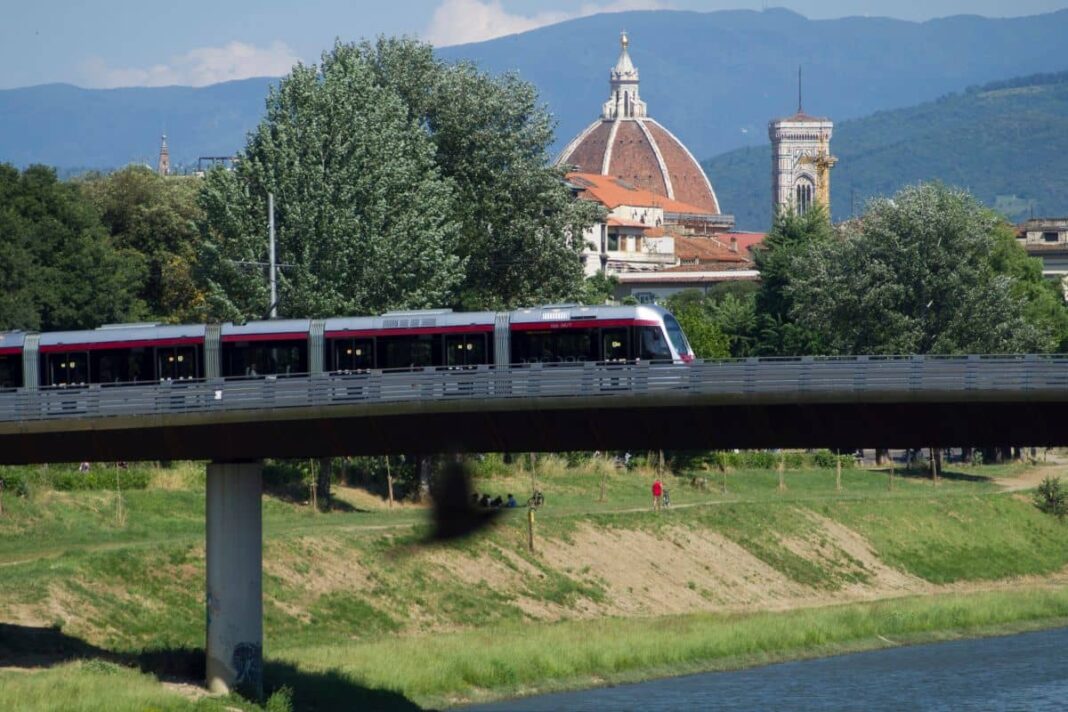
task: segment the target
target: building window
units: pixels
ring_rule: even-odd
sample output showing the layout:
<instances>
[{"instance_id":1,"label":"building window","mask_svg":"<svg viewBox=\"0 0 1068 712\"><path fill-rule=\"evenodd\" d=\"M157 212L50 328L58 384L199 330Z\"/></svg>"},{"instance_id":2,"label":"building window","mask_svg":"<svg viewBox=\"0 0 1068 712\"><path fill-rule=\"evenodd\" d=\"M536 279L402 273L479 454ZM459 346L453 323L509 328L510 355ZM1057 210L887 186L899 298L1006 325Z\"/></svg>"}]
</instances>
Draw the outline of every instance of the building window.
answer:
<instances>
[{"instance_id":1,"label":"building window","mask_svg":"<svg viewBox=\"0 0 1068 712\"><path fill-rule=\"evenodd\" d=\"M619 235L614 233L609 233L607 237L607 251L619 251Z\"/></svg>"},{"instance_id":2,"label":"building window","mask_svg":"<svg viewBox=\"0 0 1068 712\"><path fill-rule=\"evenodd\" d=\"M1056 232L1043 232L1042 237L1043 241L1049 243L1055 243L1060 241L1060 234Z\"/></svg>"},{"instance_id":3,"label":"building window","mask_svg":"<svg viewBox=\"0 0 1068 712\"><path fill-rule=\"evenodd\" d=\"M812 206L814 195L814 187L810 180L803 179L796 184L795 193L795 207L798 214L804 214Z\"/></svg>"}]
</instances>

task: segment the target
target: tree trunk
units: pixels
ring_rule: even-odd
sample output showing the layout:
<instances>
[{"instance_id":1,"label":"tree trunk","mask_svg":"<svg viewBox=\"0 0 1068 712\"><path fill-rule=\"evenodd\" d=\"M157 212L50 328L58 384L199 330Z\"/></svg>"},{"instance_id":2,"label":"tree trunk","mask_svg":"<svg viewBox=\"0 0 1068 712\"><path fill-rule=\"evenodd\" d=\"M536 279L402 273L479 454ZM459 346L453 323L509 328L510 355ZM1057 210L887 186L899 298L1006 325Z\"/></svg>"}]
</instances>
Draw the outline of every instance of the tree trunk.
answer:
<instances>
[{"instance_id":1,"label":"tree trunk","mask_svg":"<svg viewBox=\"0 0 1068 712\"><path fill-rule=\"evenodd\" d=\"M389 509L392 510L394 505L394 500L393 479L391 473L389 456L385 456L385 460L387 480L387 485Z\"/></svg>"},{"instance_id":2,"label":"tree trunk","mask_svg":"<svg viewBox=\"0 0 1068 712\"><path fill-rule=\"evenodd\" d=\"M842 468L840 454L836 453L836 491L841 491L842 487L841 480Z\"/></svg>"},{"instance_id":3,"label":"tree trunk","mask_svg":"<svg viewBox=\"0 0 1068 712\"><path fill-rule=\"evenodd\" d=\"M777 467L779 476L779 483L778 488L780 492L786 491L785 474L785 458L783 454L779 459Z\"/></svg>"},{"instance_id":4,"label":"tree trunk","mask_svg":"<svg viewBox=\"0 0 1068 712\"><path fill-rule=\"evenodd\" d=\"M883 462L884 454L884 450L880 448L875 448L875 463L877 467L882 466Z\"/></svg>"},{"instance_id":5,"label":"tree trunk","mask_svg":"<svg viewBox=\"0 0 1068 712\"><path fill-rule=\"evenodd\" d=\"M424 455L418 457L419 478L418 501L429 501L430 495L431 465L432 461L430 456Z\"/></svg>"},{"instance_id":6,"label":"tree trunk","mask_svg":"<svg viewBox=\"0 0 1068 712\"><path fill-rule=\"evenodd\" d=\"M327 511L331 508L331 490L332 468L332 458L320 458L318 462L317 483L317 492L320 506L322 510Z\"/></svg>"},{"instance_id":7,"label":"tree trunk","mask_svg":"<svg viewBox=\"0 0 1068 712\"><path fill-rule=\"evenodd\" d=\"M889 456L888 485L888 490L892 492L894 485L894 470L895 464L893 458Z\"/></svg>"}]
</instances>

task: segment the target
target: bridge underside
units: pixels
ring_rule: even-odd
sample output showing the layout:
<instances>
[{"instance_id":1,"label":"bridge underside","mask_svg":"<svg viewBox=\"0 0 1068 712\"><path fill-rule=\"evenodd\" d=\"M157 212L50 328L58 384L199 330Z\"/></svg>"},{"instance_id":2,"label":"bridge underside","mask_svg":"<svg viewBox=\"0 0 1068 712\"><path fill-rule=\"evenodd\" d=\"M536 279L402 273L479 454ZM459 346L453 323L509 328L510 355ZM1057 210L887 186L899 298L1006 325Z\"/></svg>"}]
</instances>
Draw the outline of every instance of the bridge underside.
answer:
<instances>
[{"instance_id":1,"label":"bridge underside","mask_svg":"<svg viewBox=\"0 0 1068 712\"><path fill-rule=\"evenodd\" d=\"M575 398L536 403L453 403L442 401L385 408L282 409L271 411L22 423L0 429L0 464L23 464L54 462L200 459L226 461L352 455L472 452L676 449L913 447L1022 445L1027 446L1068 445L1068 402L1057 400L954 402L934 400L923 402L807 403L700 402L696 399L620 398L585 402Z\"/></svg>"}]
</instances>

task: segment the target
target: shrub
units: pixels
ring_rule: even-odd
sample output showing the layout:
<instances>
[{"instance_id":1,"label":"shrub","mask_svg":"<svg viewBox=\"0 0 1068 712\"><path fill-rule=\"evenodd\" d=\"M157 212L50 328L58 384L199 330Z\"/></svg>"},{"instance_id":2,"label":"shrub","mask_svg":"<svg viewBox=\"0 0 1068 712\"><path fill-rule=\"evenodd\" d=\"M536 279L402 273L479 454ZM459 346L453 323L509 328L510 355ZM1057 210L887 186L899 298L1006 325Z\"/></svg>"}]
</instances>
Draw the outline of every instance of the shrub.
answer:
<instances>
[{"instance_id":1,"label":"shrub","mask_svg":"<svg viewBox=\"0 0 1068 712\"><path fill-rule=\"evenodd\" d=\"M142 469L117 469L111 466L97 466L86 472L81 472L77 470L63 470L53 471L48 478L53 489L60 491L74 491L107 490L115 489L117 483L122 490L139 489L147 489L150 478L149 472Z\"/></svg>"},{"instance_id":2,"label":"shrub","mask_svg":"<svg viewBox=\"0 0 1068 712\"><path fill-rule=\"evenodd\" d=\"M1068 514L1068 492L1062 484L1059 477L1053 477L1047 476L1039 486L1034 496L1034 503L1037 508L1046 513L1055 516L1062 522Z\"/></svg>"}]
</instances>

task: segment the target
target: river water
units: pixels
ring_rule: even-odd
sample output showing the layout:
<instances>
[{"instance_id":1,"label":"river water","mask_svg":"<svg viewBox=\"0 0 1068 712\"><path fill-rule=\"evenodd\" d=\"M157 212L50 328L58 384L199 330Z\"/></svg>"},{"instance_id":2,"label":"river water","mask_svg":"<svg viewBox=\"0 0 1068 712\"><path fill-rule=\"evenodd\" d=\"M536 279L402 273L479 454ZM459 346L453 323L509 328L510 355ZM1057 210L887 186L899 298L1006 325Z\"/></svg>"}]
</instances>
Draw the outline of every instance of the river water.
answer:
<instances>
[{"instance_id":1,"label":"river water","mask_svg":"<svg viewBox=\"0 0 1068 712\"><path fill-rule=\"evenodd\" d=\"M467 710L523 712L562 710L581 712L694 710L823 712L830 711L977 711L988 712L1068 710L1068 628L1001 637L910 646L719 673L709 673L578 692L555 694L471 707Z\"/></svg>"}]
</instances>

